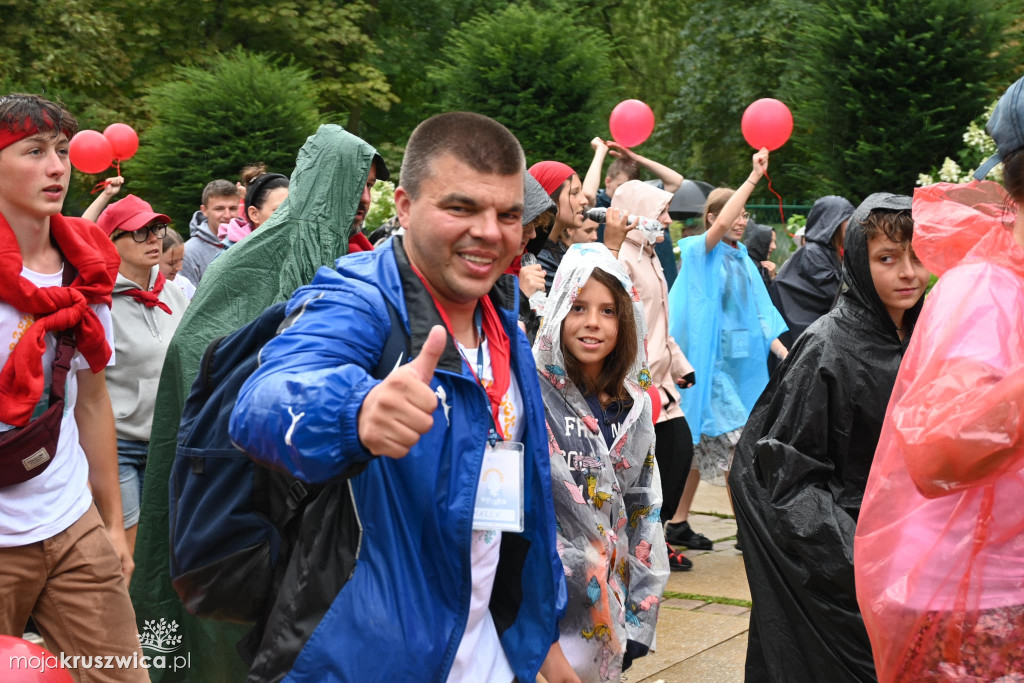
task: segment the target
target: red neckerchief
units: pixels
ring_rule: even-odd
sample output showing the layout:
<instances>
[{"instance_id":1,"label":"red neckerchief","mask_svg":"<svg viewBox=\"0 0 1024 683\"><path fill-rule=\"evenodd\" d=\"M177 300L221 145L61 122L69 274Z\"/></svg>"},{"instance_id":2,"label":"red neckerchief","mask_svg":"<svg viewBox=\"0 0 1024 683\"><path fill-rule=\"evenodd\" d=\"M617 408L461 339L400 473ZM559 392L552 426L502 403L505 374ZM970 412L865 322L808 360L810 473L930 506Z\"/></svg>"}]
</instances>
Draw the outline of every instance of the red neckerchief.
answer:
<instances>
[{"instance_id":1,"label":"red neckerchief","mask_svg":"<svg viewBox=\"0 0 1024 683\"><path fill-rule=\"evenodd\" d=\"M504 395L508 392L511 382L510 353L510 342L495 308L489 296L484 296L478 302L482 309L482 331L487 341L491 360L493 381L489 387L484 387L492 406L492 414L497 432L503 439L508 437L503 432L500 421L500 405ZM414 273L418 276L433 300L437 310L451 336L455 340L448 314L435 298L422 274L410 263ZM484 386L482 380L477 375L471 363L467 362L471 372L478 383Z\"/></svg>"},{"instance_id":2,"label":"red neckerchief","mask_svg":"<svg viewBox=\"0 0 1024 683\"><path fill-rule=\"evenodd\" d=\"M349 254L367 251L373 251L373 247L366 236L360 232L356 232L349 238L348 251Z\"/></svg>"},{"instance_id":3,"label":"red neckerchief","mask_svg":"<svg viewBox=\"0 0 1024 683\"><path fill-rule=\"evenodd\" d=\"M510 274L518 276L520 272L522 266L521 265L522 253L521 255L516 256L506 270L504 274Z\"/></svg>"},{"instance_id":4,"label":"red neckerchief","mask_svg":"<svg viewBox=\"0 0 1024 683\"><path fill-rule=\"evenodd\" d=\"M159 270L152 290L148 291L136 288L121 291L117 293L128 296L133 298L140 303L149 308L158 307L168 314L172 314L172 310L166 303L159 300L159 296L164 286L166 278Z\"/></svg>"},{"instance_id":5,"label":"red neckerchief","mask_svg":"<svg viewBox=\"0 0 1024 683\"><path fill-rule=\"evenodd\" d=\"M77 347L95 373L106 367L111 354L103 326L90 304L109 304L120 261L116 248L97 226L83 219L69 218L57 214L50 217L50 233L64 257L66 267L69 262L79 273L69 287L56 286L39 288L21 275L23 263L16 237L5 218L0 214L0 299L20 312L31 314L35 319L17 343L0 372L0 421L17 426L27 425L44 389L44 371L42 359L46 349L45 333L69 330L74 331Z\"/></svg>"}]
</instances>

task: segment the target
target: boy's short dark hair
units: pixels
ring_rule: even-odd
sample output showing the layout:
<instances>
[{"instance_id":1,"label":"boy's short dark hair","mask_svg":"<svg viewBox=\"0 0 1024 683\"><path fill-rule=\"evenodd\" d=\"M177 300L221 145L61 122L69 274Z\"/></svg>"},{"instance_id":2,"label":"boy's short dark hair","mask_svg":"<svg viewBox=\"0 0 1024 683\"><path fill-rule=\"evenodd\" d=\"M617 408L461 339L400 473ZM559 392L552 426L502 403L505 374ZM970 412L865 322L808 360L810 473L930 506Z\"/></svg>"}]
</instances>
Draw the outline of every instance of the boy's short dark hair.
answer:
<instances>
[{"instance_id":1,"label":"boy's short dark hair","mask_svg":"<svg viewBox=\"0 0 1024 683\"><path fill-rule=\"evenodd\" d=\"M70 139L78 130L78 121L61 104L53 102L37 95L15 93L0 96L0 129L17 133L28 129L33 131L52 132L56 135L63 132Z\"/></svg>"},{"instance_id":2,"label":"boy's short dark hair","mask_svg":"<svg viewBox=\"0 0 1024 683\"><path fill-rule=\"evenodd\" d=\"M893 242L908 247L912 242L914 222L910 210L894 211L877 209L870 212L863 225L867 239L869 240L876 236L883 235Z\"/></svg>"},{"instance_id":3,"label":"boy's short dark hair","mask_svg":"<svg viewBox=\"0 0 1024 683\"><path fill-rule=\"evenodd\" d=\"M235 184L227 180L222 179L218 179L210 182L205 186L202 195L202 205L206 206L212 197L237 197L238 190Z\"/></svg>"},{"instance_id":4,"label":"boy's short dark hair","mask_svg":"<svg viewBox=\"0 0 1024 683\"><path fill-rule=\"evenodd\" d=\"M613 178L620 174L625 174L628 180L640 180L640 168L638 163L630 159L624 158L616 158L610 165L608 169L607 176Z\"/></svg>"},{"instance_id":5,"label":"boy's short dark hair","mask_svg":"<svg viewBox=\"0 0 1024 683\"><path fill-rule=\"evenodd\" d=\"M431 117L420 123L413 132L407 144L400 175L401 186L414 198L418 195L420 184L431 175L430 166L433 160L445 154L451 155L477 172L508 176L525 173L525 155L519 142L505 126L486 116L468 112L449 112Z\"/></svg>"}]
</instances>

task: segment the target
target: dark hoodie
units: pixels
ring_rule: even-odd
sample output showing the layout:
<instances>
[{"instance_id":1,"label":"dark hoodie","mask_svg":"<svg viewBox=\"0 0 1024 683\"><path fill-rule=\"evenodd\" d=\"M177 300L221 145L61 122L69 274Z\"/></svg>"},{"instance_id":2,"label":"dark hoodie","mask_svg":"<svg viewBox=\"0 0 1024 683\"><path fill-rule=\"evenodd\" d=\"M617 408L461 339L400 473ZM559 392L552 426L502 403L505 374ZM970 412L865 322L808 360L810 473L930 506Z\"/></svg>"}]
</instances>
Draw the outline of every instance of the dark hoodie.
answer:
<instances>
[{"instance_id":1,"label":"dark hoodie","mask_svg":"<svg viewBox=\"0 0 1024 683\"><path fill-rule=\"evenodd\" d=\"M896 327L873 286L863 223L871 210L911 210L911 197L874 193L853 214L846 233L843 290L835 307L802 334L754 407L737 448L729 480L753 603L746 664L746 681L875 681L871 648L858 607L854 588L853 543L860 507L890 394L910 335L901 341ZM905 314L907 329L912 330L924 298Z\"/></svg>"},{"instance_id":2,"label":"dark hoodie","mask_svg":"<svg viewBox=\"0 0 1024 683\"><path fill-rule=\"evenodd\" d=\"M524 208L521 222L524 227L533 221L539 216L546 213L550 214L550 221L546 228L538 230L538 234L546 234L550 229L550 222L554 220L557 209L554 203L537 180L527 172L524 176ZM533 343L540 324L540 318L532 309L528 299L520 293L519 300L519 320L524 324L529 341ZM511 276L518 276L521 265L521 256L517 256L505 274L500 277L497 287L511 293L518 286ZM548 273L548 277L553 277L553 273ZM502 282L509 279L512 282Z\"/></svg>"},{"instance_id":3,"label":"dark hoodie","mask_svg":"<svg viewBox=\"0 0 1024 683\"><path fill-rule=\"evenodd\" d=\"M748 255L753 261L767 289L771 284L771 278L767 269L761 263L768 260L773 233L773 229L768 226L759 224L751 220L747 224L743 241L747 245Z\"/></svg>"},{"instance_id":4,"label":"dark hoodie","mask_svg":"<svg viewBox=\"0 0 1024 683\"><path fill-rule=\"evenodd\" d=\"M789 326L789 332L781 338L788 349L808 326L830 310L838 294L841 278L841 264L839 256L832 245L833 236L843 222L850 217L854 210L853 204L841 196L824 196L815 202L808 216L805 235L806 244L795 252L783 266L769 288L769 293L775 306Z\"/></svg>"}]
</instances>

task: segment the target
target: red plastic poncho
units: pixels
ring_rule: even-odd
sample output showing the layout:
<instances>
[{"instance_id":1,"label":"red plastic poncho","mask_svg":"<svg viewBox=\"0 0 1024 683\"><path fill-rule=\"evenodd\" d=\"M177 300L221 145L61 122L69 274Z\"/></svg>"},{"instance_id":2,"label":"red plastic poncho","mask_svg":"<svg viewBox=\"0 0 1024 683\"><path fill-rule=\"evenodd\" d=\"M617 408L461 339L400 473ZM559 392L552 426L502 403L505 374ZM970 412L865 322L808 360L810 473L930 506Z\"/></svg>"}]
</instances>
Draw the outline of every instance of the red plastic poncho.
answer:
<instances>
[{"instance_id":1,"label":"red plastic poncho","mask_svg":"<svg viewBox=\"0 0 1024 683\"><path fill-rule=\"evenodd\" d=\"M896 381L867 486L855 540L855 565L858 601L871 639L879 681L1015 681L1024 679L1024 477L1024 275L1024 250L1012 238L1013 214L1006 211L1007 197L997 183L973 182L965 186L938 184L914 192L914 250L930 270L942 276L925 303Z\"/></svg>"}]
</instances>

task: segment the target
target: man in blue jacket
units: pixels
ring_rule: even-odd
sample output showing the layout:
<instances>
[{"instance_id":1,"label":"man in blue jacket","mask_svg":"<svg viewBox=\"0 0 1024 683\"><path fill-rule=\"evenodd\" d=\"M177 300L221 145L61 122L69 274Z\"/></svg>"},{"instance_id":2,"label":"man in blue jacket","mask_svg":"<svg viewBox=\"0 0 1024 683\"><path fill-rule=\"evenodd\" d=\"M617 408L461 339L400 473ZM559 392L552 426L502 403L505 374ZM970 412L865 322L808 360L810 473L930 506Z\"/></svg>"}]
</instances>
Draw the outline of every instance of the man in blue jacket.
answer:
<instances>
[{"instance_id":1,"label":"man in blue jacket","mask_svg":"<svg viewBox=\"0 0 1024 683\"><path fill-rule=\"evenodd\" d=\"M249 679L300 681L533 681L557 635L566 600L562 565L557 554L543 407L530 348L517 323L518 287L496 285L520 247L525 160L521 145L507 129L487 117L457 111L422 121L409 140L395 197L398 218L407 231L375 251L344 257L292 296L284 331L262 349L260 367L242 388L230 424L232 439L252 457L309 483L326 484L325 493L310 504ZM392 332L389 306L399 314L409 340L410 363L402 359L382 381L371 375Z\"/></svg>"}]
</instances>

